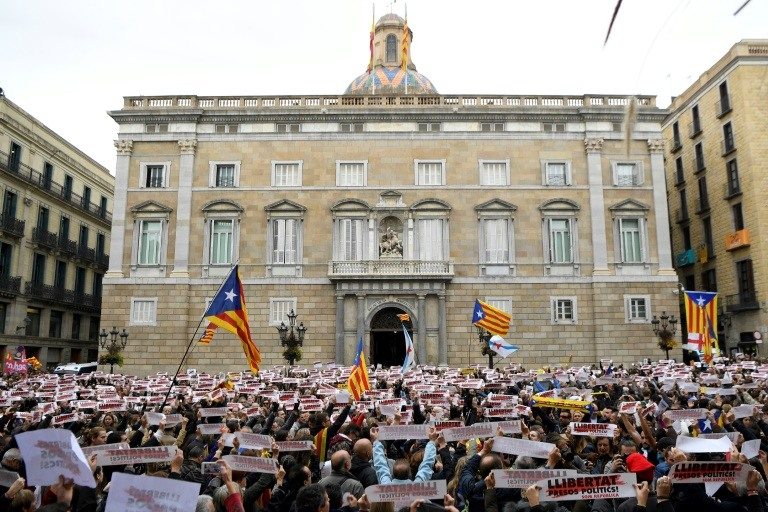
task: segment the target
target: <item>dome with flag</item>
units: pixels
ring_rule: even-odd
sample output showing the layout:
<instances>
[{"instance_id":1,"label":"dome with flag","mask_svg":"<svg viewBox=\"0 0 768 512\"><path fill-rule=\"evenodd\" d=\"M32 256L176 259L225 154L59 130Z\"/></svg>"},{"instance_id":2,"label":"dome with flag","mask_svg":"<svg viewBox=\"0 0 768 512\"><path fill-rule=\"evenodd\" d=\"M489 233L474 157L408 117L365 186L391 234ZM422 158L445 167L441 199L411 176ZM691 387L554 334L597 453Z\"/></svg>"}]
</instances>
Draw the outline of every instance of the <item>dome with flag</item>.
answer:
<instances>
[{"instance_id":1,"label":"dome with flag","mask_svg":"<svg viewBox=\"0 0 768 512\"><path fill-rule=\"evenodd\" d=\"M429 79L416 71L411 69L404 70L400 67L393 67L377 66L371 72L367 72L354 79L346 89L345 95L401 95L405 94L414 95L437 95L438 93Z\"/></svg>"}]
</instances>

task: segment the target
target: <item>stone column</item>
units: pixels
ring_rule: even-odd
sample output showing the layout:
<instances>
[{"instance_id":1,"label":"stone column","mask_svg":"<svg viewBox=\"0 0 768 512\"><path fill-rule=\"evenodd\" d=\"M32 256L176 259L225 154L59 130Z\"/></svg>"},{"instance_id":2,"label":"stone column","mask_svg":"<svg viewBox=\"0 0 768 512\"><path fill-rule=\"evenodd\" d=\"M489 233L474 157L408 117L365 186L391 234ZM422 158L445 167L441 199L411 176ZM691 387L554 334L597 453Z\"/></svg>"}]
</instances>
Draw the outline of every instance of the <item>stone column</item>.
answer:
<instances>
[{"instance_id":1,"label":"stone column","mask_svg":"<svg viewBox=\"0 0 768 512\"><path fill-rule=\"evenodd\" d=\"M115 182L110 240L109 259L109 267L104 278L119 278L124 276L122 269L125 240L127 193L129 173L129 164L132 151L133 141L129 140L115 140L114 144L117 149Z\"/></svg>"},{"instance_id":2,"label":"stone column","mask_svg":"<svg viewBox=\"0 0 768 512\"><path fill-rule=\"evenodd\" d=\"M362 337L364 336L365 328L365 295L357 295L357 331L356 342Z\"/></svg>"},{"instance_id":3,"label":"stone column","mask_svg":"<svg viewBox=\"0 0 768 512\"><path fill-rule=\"evenodd\" d=\"M653 191L654 210L657 248L659 266L658 273L663 274L676 275L672 265L672 252L670 243L669 220L664 163L663 146L663 139L649 139L647 143L650 154Z\"/></svg>"},{"instance_id":4,"label":"stone column","mask_svg":"<svg viewBox=\"0 0 768 512\"><path fill-rule=\"evenodd\" d=\"M602 168L601 162L602 156L603 139L586 139L584 142L587 155L588 177L593 255L593 275L609 275L605 216L605 209L603 191Z\"/></svg>"},{"instance_id":5,"label":"stone column","mask_svg":"<svg viewBox=\"0 0 768 512\"><path fill-rule=\"evenodd\" d=\"M439 319L438 330L438 364L447 364L447 342L446 335L447 337L446 320L446 308L445 295L441 293L438 297L438 315Z\"/></svg>"},{"instance_id":6,"label":"stone column","mask_svg":"<svg viewBox=\"0 0 768 512\"><path fill-rule=\"evenodd\" d=\"M194 158L197 140L193 139L178 140L180 152L179 177L177 200L174 261L174 267L171 273L171 277L189 277L189 247L192 189Z\"/></svg>"},{"instance_id":7,"label":"stone column","mask_svg":"<svg viewBox=\"0 0 768 512\"><path fill-rule=\"evenodd\" d=\"M336 327L336 336L335 362L338 364L344 364L345 353L344 338L344 295L336 295Z\"/></svg>"},{"instance_id":8,"label":"stone column","mask_svg":"<svg viewBox=\"0 0 768 512\"><path fill-rule=\"evenodd\" d=\"M417 340L416 353L417 351L416 362L422 365L427 363L426 336L427 324L426 314L425 295L418 295L417 299L418 301L417 306L419 326Z\"/></svg>"}]
</instances>

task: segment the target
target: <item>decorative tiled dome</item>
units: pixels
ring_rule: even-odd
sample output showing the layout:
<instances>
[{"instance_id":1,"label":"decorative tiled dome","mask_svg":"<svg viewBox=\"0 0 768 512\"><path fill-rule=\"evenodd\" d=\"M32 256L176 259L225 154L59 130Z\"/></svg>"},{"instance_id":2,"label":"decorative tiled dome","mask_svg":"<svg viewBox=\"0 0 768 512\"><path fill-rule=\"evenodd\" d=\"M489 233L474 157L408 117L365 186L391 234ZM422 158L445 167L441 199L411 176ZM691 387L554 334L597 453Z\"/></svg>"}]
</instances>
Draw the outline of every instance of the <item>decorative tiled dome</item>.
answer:
<instances>
[{"instance_id":1,"label":"decorative tiled dome","mask_svg":"<svg viewBox=\"0 0 768 512\"><path fill-rule=\"evenodd\" d=\"M438 93L428 78L412 69L407 69L407 88L406 84L406 72L400 67L392 67L376 66L371 73L367 72L354 79L345 91L345 95L402 95L406 94L421 95L437 95Z\"/></svg>"}]
</instances>

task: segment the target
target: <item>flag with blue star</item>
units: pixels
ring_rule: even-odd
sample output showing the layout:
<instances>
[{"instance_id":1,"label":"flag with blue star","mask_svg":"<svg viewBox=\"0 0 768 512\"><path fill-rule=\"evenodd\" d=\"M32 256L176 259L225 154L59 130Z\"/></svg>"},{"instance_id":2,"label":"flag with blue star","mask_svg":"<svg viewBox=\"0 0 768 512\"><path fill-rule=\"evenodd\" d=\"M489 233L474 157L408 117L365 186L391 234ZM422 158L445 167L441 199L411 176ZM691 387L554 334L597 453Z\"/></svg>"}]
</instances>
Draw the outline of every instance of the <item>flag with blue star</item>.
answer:
<instances>
[{"instance_id":1,"label":"flag with blue star","mask_svg":"<svg viewBox=\"0 0 768 512\"><path fill-rule=\"evenodd\" d=\"M706 359L711 360L713 346L717 350L717 292L684 291L684 299L688 337L687 348L696 350L704 353Z\"/></svg>"},{"instance_id":2,"label":"flag with blue star","mask_svg":"<svg viewBox=\"0 0 768 512\"><path fill-rule=\"evenodd\" d=\"M205 317L209 322L206 332L200 342L209 343L213 336L211 330L220 327L236 335L240 340L251 371L258 372L261 359L260 351L253 342L250 331L243 288L237 264L235 265L229 274L218 292L211 302L205 313Z\"/></svg>"},{"instance_id":3,"label":"flag with blue star","mask_svg":"<svg viewBox=\"0 0 768 512\"><path fill-rule=\"evenodd\" d=\"M476 299L473 312L472 323L478 327L482 328L495 335L503 336L508 333L511 319L511 315L504 311L482 301Z\"/></svg>"}]
</instances>

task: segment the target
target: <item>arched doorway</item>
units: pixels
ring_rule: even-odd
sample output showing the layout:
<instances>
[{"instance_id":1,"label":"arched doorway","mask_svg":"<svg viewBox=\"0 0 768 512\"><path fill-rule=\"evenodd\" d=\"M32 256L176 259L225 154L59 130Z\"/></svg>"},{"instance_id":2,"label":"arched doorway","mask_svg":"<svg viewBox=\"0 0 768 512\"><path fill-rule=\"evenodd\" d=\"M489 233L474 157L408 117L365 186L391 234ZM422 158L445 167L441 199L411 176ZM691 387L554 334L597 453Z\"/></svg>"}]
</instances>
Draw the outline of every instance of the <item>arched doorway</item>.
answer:
<instances>
[{"instance_id":1,"label":"arched doorway","mask_svg":"<svg viewBox=\"0 0 768 512\"><path fill-rule=\"evenodd\" d=\"M386 307L375 314L371 320L370 328L371 350L371 363L380 364L384 367L402 366L405 355L405 338L401 322L398 315L406 312L396 307ZM410 337L413 338L413 329L412 324L409 320L404 322Z\"/></svg>"}]
</instances>

